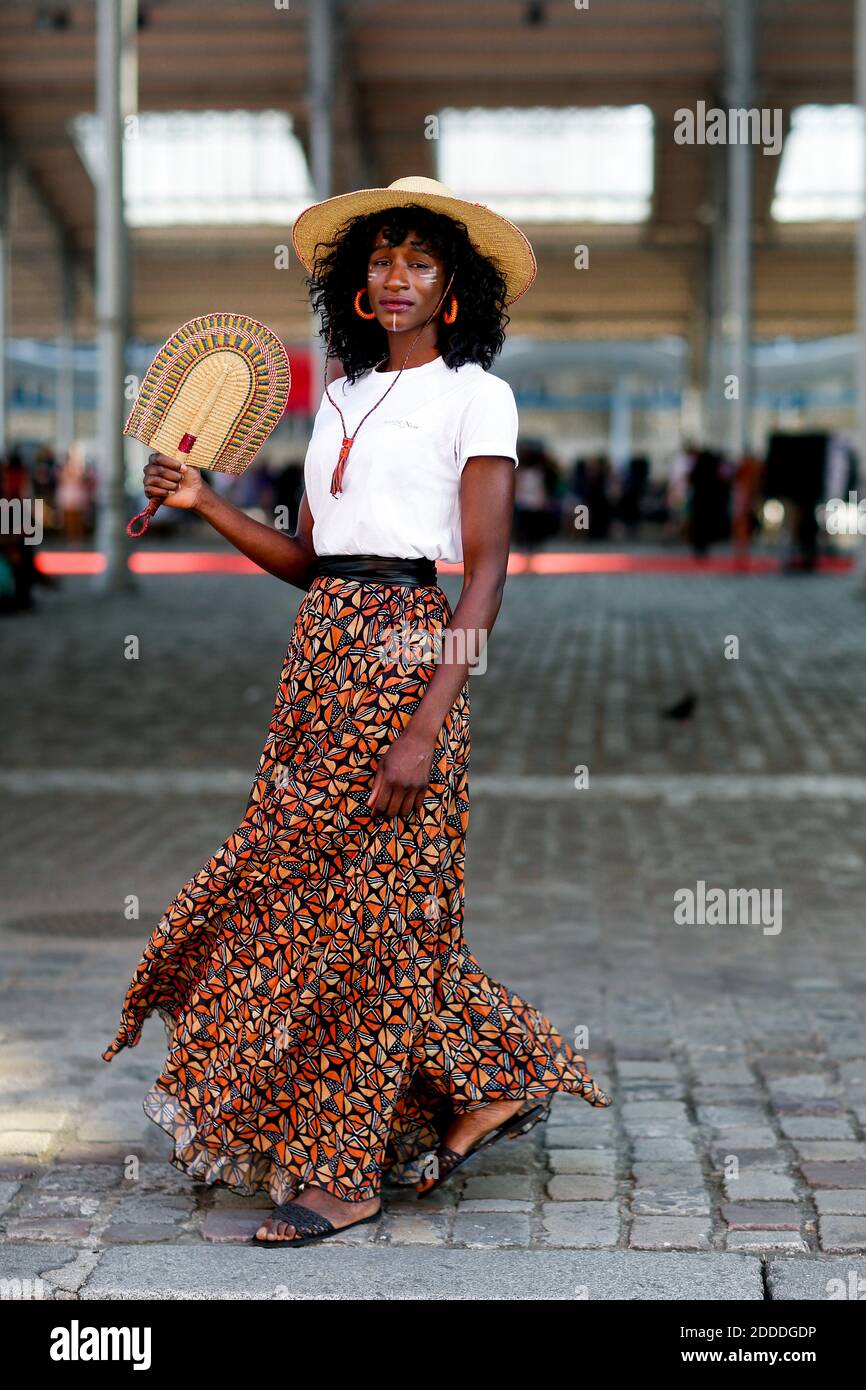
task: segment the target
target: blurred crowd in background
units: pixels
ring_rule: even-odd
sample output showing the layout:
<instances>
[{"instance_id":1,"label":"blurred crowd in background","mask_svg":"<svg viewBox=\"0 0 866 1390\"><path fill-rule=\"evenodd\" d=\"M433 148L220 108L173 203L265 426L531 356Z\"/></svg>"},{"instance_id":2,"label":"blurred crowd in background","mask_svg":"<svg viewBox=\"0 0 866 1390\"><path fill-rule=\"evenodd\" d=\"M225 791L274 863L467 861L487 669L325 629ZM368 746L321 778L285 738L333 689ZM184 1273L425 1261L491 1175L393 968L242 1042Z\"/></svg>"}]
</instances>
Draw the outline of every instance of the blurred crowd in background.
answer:
<instances>
[{"instance_id":1,"label":"blurred crowd in background","mask_svg":"<svg viewBox=\"0 0 866 1390\"><path fill-rule=\"evenodd\" d=\"M755 541L781 540L782 567L792 572L814 569L823 533L830 549L836 548L836 537L821 530L822 505L833 498L844 501L857 486L857 457L847 438L819 430L810 434L777 432L771 435L764 459L748 453L734 462L719 451L686 440L663 478L653 478L648 457L634 455L623 469L615 469L606 454L577 459L569 473L559 468L542 442L524 441L519 448L520 466L516 474L515 541L529 550L553 539L584 538L589 542L685 542L695 557L705 557L713 546L728 543L737 554L746 554Z\"/></svg>"},{"instance_id":2,"label":"blurred crowd in background","mask_svg":"<svg viewBox=\"0 0 866 1390\"><path fill-rule=\"evenodd\" d=\"M616 468L605 454L581 457L564 470L542 440L521 439L515 481L513 545L524 552L562 544L686 544L696 558L708 555L713 547L727 545L743 556L756 543L780 547L780 567L789 571L812 570L822 547L835 550L838 539L821 527L821 508L831 498L846 499L857 483L857 458L845 437L819 432L771 434L764 459L749 454L733 463L720 452L686 441L663 477L653 477L648 457L633 456L624 468ZM40 545L64 549L94 546L99 494L97 470L78 442L60 460L49 446L8 451L0 461L0 498L4 504L0 540L0 612L29 608L34 584L53 582L34 564L38 545L28 542L8 519L6 503L29 500L40 505ZM303 491L303 464L265 456L243 475L209 474L210 484L247 512L293 533ZM151 528L154 538L202 530L197 517L163 508ZM143 495L130 498L130 513L144 503Z\"/></svg>"}]
</instances>

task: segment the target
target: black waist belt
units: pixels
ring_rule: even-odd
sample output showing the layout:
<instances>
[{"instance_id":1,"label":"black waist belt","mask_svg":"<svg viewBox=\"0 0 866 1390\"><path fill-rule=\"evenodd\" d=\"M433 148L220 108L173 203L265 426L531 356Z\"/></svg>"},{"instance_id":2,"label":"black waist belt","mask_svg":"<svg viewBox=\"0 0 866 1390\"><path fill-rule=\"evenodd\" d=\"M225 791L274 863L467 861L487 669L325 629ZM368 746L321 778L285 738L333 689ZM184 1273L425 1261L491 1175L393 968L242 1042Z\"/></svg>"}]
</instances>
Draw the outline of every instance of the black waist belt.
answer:
<instances>
[{"instance_id":1,"label":"black waist belt","mask_svg":"<svg viewBox=\"0 0 866 1390\"><path fill-rule=\"evenodd\" d=\"M372 554L334 554L318 556L312 577L320 575L377 582L420 586L437 585L437 574L435 562L428 558L379 556Z\"/></svg>"}]
</instances>

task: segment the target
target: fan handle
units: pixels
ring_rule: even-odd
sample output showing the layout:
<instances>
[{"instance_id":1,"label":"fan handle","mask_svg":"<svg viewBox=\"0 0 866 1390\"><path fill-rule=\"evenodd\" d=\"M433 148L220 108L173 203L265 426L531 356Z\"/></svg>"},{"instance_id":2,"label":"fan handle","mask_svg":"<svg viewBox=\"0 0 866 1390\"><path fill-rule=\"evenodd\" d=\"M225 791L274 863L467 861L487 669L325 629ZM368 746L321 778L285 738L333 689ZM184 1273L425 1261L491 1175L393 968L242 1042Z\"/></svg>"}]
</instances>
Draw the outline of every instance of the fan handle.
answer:
<instances>
[{"instance_id":1,"label":"fan handle","mask_svg":"<svg viewBox=\"0 0 866 1390\"><path fill-rule=\"evenodd\" d=\"M133 517L128 523L126 529L129 537L136 539L144 535L148 528L151 520L162 503L156 499L151 499L145 509ZM185 433L172 457L178 462L183 462L195 443L196 435ZM137 529L135 529L137 523L141 523Z\"/></svg>"}]
</instances>

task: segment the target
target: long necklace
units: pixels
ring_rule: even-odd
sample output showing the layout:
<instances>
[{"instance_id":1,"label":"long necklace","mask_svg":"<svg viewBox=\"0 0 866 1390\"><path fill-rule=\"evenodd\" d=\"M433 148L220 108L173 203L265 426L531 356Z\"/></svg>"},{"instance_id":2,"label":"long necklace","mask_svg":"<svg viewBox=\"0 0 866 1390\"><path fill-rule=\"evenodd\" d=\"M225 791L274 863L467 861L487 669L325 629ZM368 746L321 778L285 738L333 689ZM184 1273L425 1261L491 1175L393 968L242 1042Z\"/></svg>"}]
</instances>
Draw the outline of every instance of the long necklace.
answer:
<instances>
[{"instance_id":1,"label":"long necklace","mask_svg":"<svg viewBox=\"0 0 866 1390\"><path fill-rule=\"evenodd\" d=\"M337 497L342 495L342 483L350 452L361 426L368 417L378 406L396 383L424 329L437 312L449 289L454 277L454 271L436 306L418 332L394 380L386 389L383 394L365 414L359 422L353 435L349 436L342 410L329 392L327 380L327 368L330 355L333 325L329 327L328 345L324 366L323 381L325 393L340 415L343 431L343 438L338 461L333 473L330 488L331 495ZM389 359L387 353L375 366Z\"/></svg>"}]
</instances>

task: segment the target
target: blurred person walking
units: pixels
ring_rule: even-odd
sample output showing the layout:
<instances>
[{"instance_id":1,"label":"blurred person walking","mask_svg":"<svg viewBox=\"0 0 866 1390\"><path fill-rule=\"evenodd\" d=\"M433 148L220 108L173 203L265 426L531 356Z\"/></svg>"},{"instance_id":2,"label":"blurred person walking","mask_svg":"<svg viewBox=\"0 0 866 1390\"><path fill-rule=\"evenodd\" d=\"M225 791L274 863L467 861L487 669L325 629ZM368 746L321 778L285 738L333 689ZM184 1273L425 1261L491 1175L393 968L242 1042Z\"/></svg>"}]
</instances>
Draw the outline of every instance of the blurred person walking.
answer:
<instances>
[{"instance_id":1,"label":"blurred person walking","mask_svg":"<svg viewBox=\"0 0 866 1390\"><path fill-rule=\"evenodd\" d=\"M688 534L692 550L696 557L704 557L712 544L723 539L729 534L728 506L729 489L722 472L722 458L714 450L702 449L695 454L687 480L687 502Z\"/></svg>"},{"instance_id":2,"label":"blurred person walking","mask_svg":"<svg viewBox=\"0 0 866 1390\"><path fill-rule=\"evenodd\" d=\"M644 456L636 456L630 458L626 467L622 481L621 491L616 508L617 519L622 522L629 539L633 540L637 535L641 520L643 502L650 471L649 459Z\"/></svg>"},{"instance_id":3,"label":"blurred person walking","mask_svg":"<svg viewBox=\"0 0 866 1390\"><path fill-rule=\"evenodd\" d=\"M289 461L274 477L274 493L273 506L279 517L281 529L296 528L304 491L304 463Z\"/></svg>"},{"instance_id":4,"label":"blurred person walking","mask_svg":"<svg viewBox=\"0 0 866 1390\"><path fill-rule=\"evenodd\" d=\"M87 524L88 512L93 500L86 469L83 446L78 442L70 446L60 470L55 493L56 504L61 516L64 538L71 543L80 543L84 538Z\"/></svg>"},{"instance_id":5,"label":"blurred person walking","mask_svg":"<svg viewBox=\"0 0 866 1390\"><path fill-rule=\"evenodd\" d=\"M518 445L519 466L516 476L514 519L514 532L517 543L529 551L536 549L546 540L557 534L561 520L560 481L557 467L541 445L534 444Z\"/></svg>"},{"instance_id":6,"label":"blurred person walking","mask_svg":"<svg viewBox=\"0 0 866 1390\"><path fill-rule=\"evenodd\" d=\"M666 483L665 498L669 513L671 534L686 541L688 534L688 513L689 479L698 451L697 446L687 439L672 459Z\"/></svg>"},{"instance_id":7,"label":"blurred person walking","mask_svg":"<svg viewBox=\"0 0 866 1390\"><path fill-rule=\"evenodd\" d=\"M789 432L777 431L770 435L766 464L766 487L769 495L783 498L789 530L789 552L782 565L782 572L788 574L811 573L817 565L819 527L817 508L826 495L827 467L830 437L826 431Z\"/></svg>"},{"instance_id":8,"label":"blurred person walking","mask_svg":"<svg viewBox=\"0 0 866 1390\"><path fill-rule=\"evenodd\" d=\"M740 561L748 557L754 533L760 529L760 521L756 512L763 471L763 466L760 460L750 453L745 453L736 464L733 476L731 505L732 517L732 535L735 554Z\"/></svg>"},{"instance_id":9,"label":"blurred person walking","mask_svg":"<svg viewBox=\"0 0 866 1390\"><path fill-rule=\"evenodd\" d=\"M33 608L32 590L36 584L48 582L46 577L41 577L35 566L35 552L38 547L28 539L28 531L36 520L32 509L39 506L30 472L19 450L15 447L0 462L0 497L5 505L3 509L3 523L0 529L0 613L13 613Z\"/></svg>"},{"instance_id":10,"label":"blurred person walking","mask_svg":"<svg viewBox=\"0 0 866 1390\"><path fill-rule=\"evenodd\" d=\"M586 460L578 459L574 466L572 489L580 503L586 507L588 524L584 532L591 540L604 540L608 536L613 515L613 504L611 494L611 467L606 455L597 455Z\"/></svg>"},{"instance_id":11,"label":"blurred person walking","mask_svg":"<svg viewBox=\"0 0 866 1390\"><path fill-rule=\"evenodd\" d=\"M33 468L33 482L34 496L41 502L43 510L43 524L46 531L57 529L57 524L55 492L57 481L57 462L55 452L47 445L42 445L37 452Z\"/></svg>"},{"instance_id":12,"label":"blurred person walking","mask_svg":"<svg viewBox=\"0 0 866 1390\"><path fill-rule=\"evenodd\" d=\"M209 490L198 471L153 454L146 470L147 497L197 512L259 566L306 591L298 611L247 812L238 829L176 896L148 943L124 1000L120 1027L104 1059L138 1042L145 1017L156 1010L171 1033L164 1070L144 1099L145 1112L174 1138L173 1164L199 1180L272 1197L276 1210L254 1236L261 1245L304 1244L379 1216L384 1174L425 1196L485 1146L538 1124L557 1092L570 1092L597 1108L611 1104L580 1057L539 1010L484 972L463 936L465 836L468 828L469 677L475 636L485 643L502 601L512 517L518 417L511 388L488 371L504 341L505 306L527 290L536 272L531 246L515 225L481 205L458 199L435 180L411 177L385 188L341 195L306 209L292 231L322 329L345 374L325 386L305 461L306 488L294 537L258 523ZM463 589L455 610L435 580L437 560L463 560Z\"/></svg>"}]
</instances>

